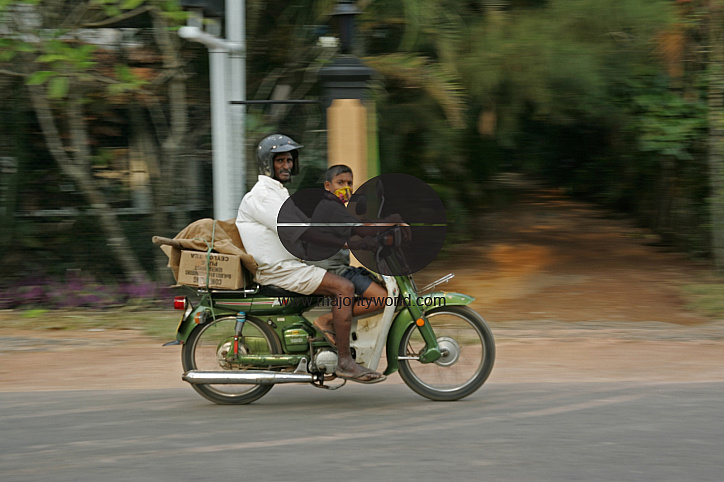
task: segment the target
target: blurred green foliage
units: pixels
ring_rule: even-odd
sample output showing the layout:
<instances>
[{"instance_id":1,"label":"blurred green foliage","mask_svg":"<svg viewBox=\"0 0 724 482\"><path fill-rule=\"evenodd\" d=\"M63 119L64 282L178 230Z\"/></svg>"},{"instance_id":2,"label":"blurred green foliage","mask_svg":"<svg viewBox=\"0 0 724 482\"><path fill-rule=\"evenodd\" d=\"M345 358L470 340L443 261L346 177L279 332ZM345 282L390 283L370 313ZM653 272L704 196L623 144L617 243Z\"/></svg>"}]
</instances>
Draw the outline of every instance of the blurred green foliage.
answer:
<instances>
[{"instance_id":1,"label":"blurred green foliage","mask_svg":"<svg viewBox=\"0 0 724 482\"><path fill-rule=\"evenodd\" d=\"M705 57L697 57L707 17L704 2L634 1L601 2L594 0L554 0L538 2L496 2L497 8L480 4L434 1L411 2L425 9L395 9L392 2L376 2L373 10L386 11L389 20L369 19L372 31L401 31L401 35L388 35L389 45L375 40L375 56L393 58L398 50L411 51L407 56L422 55L448 77L438 80L446 86L434 92L414 80L400 81L408 66L386 80L383 96L378 94L383 155L388 169L438 173L435 181L445 183L465 194L461 197L471 213L484 206L486 196L467 195L464 183L490 189L488 181L501 171L516 170L541 176L575 194L630 213L663 235L666 241L698 255L708 252L706 148L707 125ZM440 91L450 93L447 103L463 102L466 125L461 128L445 103L438 99Z\"/></svg>"}]
</instances>

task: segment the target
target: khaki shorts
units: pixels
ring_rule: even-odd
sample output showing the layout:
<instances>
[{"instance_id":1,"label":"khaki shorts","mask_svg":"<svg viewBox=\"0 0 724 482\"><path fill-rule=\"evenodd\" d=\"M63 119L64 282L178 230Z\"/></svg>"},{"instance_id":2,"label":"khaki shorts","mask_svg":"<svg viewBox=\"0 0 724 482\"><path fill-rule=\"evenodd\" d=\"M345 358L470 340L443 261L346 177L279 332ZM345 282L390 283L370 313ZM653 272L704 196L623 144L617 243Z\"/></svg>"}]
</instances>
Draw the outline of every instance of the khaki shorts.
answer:
<instances>
[{"instance_id":1,"label":"khaki shorts","mask_svg":"<svg viewBox=\"0 0 724 482\"><path fill-rule=\"evenodd\" d=\"M308 265L296 260L286 260L267 269L259 269L254 278L256 282L262 285L273 285L287 290L306 295L313 294L319 287L327 271L318 267Z\"/></svg>"}]
</instances>

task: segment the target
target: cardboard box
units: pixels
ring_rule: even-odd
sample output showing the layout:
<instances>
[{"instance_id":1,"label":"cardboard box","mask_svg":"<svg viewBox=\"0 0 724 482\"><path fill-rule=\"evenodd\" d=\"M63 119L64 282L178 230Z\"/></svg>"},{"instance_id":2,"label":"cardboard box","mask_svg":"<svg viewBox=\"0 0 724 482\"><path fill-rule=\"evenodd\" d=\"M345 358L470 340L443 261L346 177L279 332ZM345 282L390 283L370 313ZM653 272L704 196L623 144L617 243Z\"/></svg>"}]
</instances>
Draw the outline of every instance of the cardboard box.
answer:
<instances>
[{"instance_id":1,"label":"cardboard box","mask_svg":"<svg viewBox=\"0 0 724 482\"><path fill-rule=\"evenodd\" d=\"M178 284L214 289L221 289L236 290L244 287L247 279L246 272L242 265L240 256L216 253L207 254L206 252L183 250L181 254L177 280Z\"/></svg>"}]
</instances>

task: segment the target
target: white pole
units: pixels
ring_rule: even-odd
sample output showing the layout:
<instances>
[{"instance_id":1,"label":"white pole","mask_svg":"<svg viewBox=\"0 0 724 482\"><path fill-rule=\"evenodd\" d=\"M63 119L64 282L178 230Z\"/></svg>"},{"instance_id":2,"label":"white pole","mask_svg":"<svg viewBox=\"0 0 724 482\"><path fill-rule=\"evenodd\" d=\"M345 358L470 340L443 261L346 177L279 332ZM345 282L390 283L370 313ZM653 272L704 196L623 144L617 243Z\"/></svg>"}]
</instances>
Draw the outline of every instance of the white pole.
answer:
<instances>
[{"instance_id":1,"label":"white pole","mask_svg":"<svg viewBox=\"0 0 724 482\"><path fill-rule=\"evenodd\" d=\"M213 34L205 32L194 26L186 26L179 29L179 36L204 44L209 50L211 100L214 218L224 220L235 218L241 199L245 193L244 106L231 106L230 100L246 100L245 76L244 11L244 0L227 0L226 13L227 32L234 41L227 41Z\"/></svg>"},{"instance_id":2,"label":"white pole","mask_svg":"<svg viewBox=\"0 0 724 482\"><path fill-rule=\"evenodd\" d=\"M229 100L240 101L246 100L246 93L245 64L246 60L245 29L245 0L226 0L226 31L227 39L231 47L229 60L230 74ZM246 191L246 176L245 113L246 107L242 104L232 105L227 102L227 108L230 115L230 158L231 164L229 172L233 174L233 181L234 185L231 202L234 207L234 218L241 200Z\"/></svg>"},{"instance_id":3,"label":"white pole","mask_svg":"<svg viewBox=\"0 0 724 482\"><path fill-rule=\"evenodd\" d=\"M210 74L212 143L214 218L224 220L235 217L238 206L233 207L232 194L228 172L229 145L227 108L228 102L226 89L227 67L227 51L223 49L211 48L209 52Z\"/></svg>"},{"instance_id":4,"label":"white pole","mask_svg":"<svg viewBox=\"0 0 724 482\"><path fill-rule=\"evenodd\" d=\"M180 37L201 43L210 49L216 49L226 51L230 51L244 47L240 45L235 46L213 34L206 32L195 26L184 26L179 29L178 33Z\"/></svg>"}]
</instances>

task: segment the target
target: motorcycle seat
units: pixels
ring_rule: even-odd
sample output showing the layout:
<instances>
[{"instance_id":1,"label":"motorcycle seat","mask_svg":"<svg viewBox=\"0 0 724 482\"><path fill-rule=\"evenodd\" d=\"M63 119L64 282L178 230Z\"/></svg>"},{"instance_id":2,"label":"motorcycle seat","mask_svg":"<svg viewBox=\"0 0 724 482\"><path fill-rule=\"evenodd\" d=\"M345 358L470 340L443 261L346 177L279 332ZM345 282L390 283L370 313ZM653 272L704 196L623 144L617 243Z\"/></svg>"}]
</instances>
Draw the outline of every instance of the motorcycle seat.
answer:
<instances>
[{"instance_id":1,"label":"motorcycle seat","mask_svg":"<svg viewBox=\"0 0 724 482\"><path fill-rule=\"evenodd\" d=\"M287 290L273 285L259 285L258 295L269 297L319 297L319 295L306 295Z\"/></svg>"}]
</instances>

